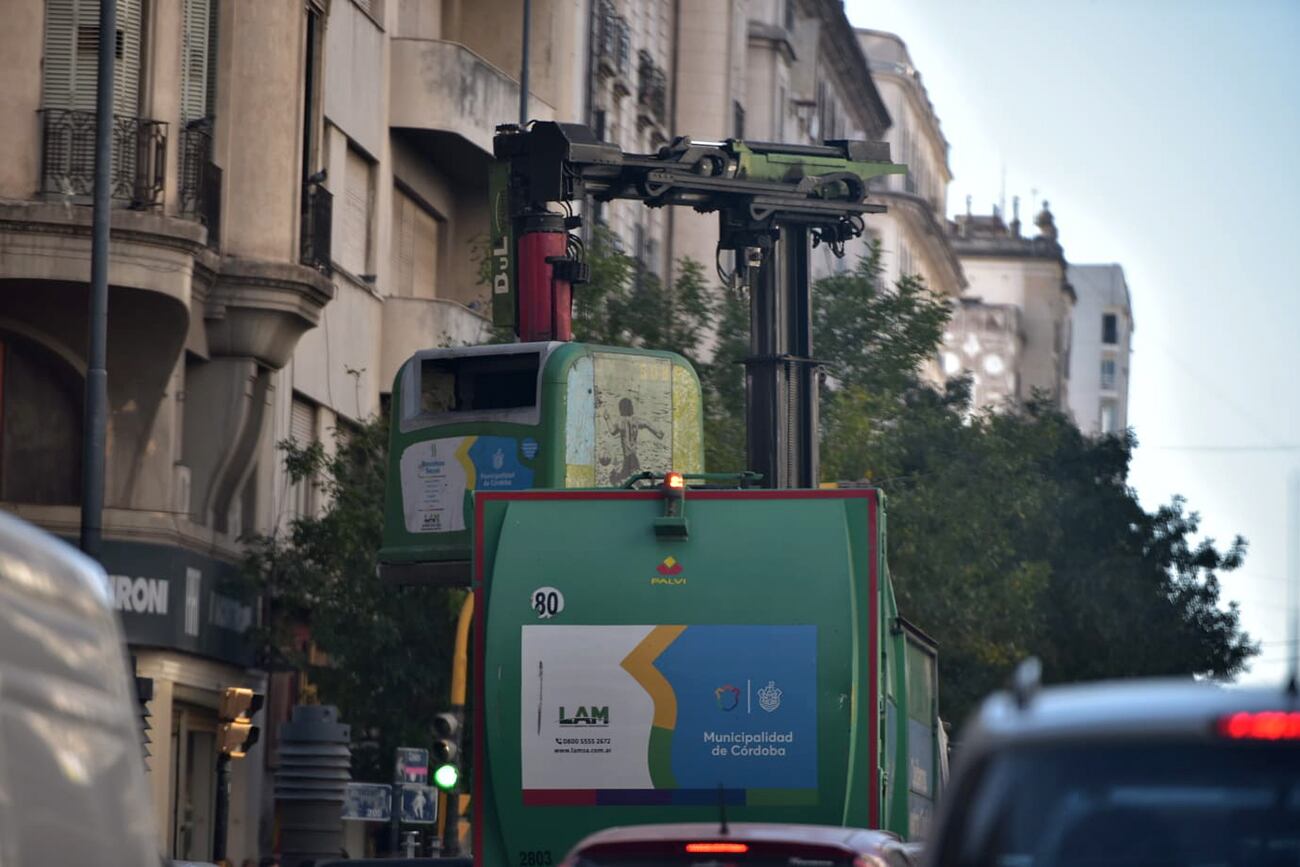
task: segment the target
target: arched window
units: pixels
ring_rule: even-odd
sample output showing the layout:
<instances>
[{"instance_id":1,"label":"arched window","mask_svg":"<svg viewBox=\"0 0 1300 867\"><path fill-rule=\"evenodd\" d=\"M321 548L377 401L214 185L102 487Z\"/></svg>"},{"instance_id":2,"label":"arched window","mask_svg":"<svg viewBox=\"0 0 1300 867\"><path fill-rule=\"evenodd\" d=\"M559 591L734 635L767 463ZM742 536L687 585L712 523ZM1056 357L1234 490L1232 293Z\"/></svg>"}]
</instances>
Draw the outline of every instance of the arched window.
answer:
<instances>
[{"instance_id":1,"label":"arched window","mask_svg":"<svg viewBox=\"0 0 1300 867\"><path fill-rule=\"evenodd\" d=\"M8 502L46 504L76 504L80 500L82 420L84 378L65 359L31 339L0 330L0 499Z\"/></svg>"}]
</instances>

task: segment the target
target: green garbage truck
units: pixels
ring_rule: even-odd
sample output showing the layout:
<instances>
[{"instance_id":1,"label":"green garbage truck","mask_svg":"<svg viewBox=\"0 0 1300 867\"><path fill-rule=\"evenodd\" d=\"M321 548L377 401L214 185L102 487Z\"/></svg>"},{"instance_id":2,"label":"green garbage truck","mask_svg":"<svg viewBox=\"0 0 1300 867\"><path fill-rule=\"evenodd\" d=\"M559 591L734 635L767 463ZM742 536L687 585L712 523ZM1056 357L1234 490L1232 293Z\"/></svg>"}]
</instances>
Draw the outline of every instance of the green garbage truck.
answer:
<instances>
[{"instance_id":1,"label":"green garbage truck","mask_svg":"<svg viewBox=\"0 0 1300 867\"><path fill-rule=\"evenodd\" d=\"M795 822L885 828L910 838L924 833L940 783L933 645L896 615L883 552L884 503L877 490L688 490L678 507L686 528L665 534L660 523L676 497L660 491L569 490L486 493L475 496L476 677L474 850L485 864L556 864L564 851L587 833L614 825L717 819L720 810L735 821Z\"/></svg>"},{"instance_id":2,"label":"green garbage truck","mask_svg":"<svg viewBox=\"0 0 1300 867\"><path fill-rule=\"evenodd\" d=\"M393 387L382 574L395 583L427 582L468 588L473 602L472 696L465 711L472 732L471 819L474 863L488 867L550 867L583 835L615 825L719 820L800 822L888 829L910 839L924 835L946 765L939 720L935 642L898 615L886 560L886 502L876 488L817 487L817 367L811 344L809 244L824 243L839 253L881 206L867 201L868 180L900 171L883 143L831 141L822 146L675 140L655 154L626 154L576 124L538 123L498 129L491 209L493 311L499 325L513 325L520 344L420 351L399 370ZM746 364L747 467L732 476L705 473L700 386L690 364L674 353L572 342L572 289L588 277L570 201L633 199L650 206L681 205L719 214L719 253L730 251L750 289L752 341Z\"/></svg>"}]
</instances>

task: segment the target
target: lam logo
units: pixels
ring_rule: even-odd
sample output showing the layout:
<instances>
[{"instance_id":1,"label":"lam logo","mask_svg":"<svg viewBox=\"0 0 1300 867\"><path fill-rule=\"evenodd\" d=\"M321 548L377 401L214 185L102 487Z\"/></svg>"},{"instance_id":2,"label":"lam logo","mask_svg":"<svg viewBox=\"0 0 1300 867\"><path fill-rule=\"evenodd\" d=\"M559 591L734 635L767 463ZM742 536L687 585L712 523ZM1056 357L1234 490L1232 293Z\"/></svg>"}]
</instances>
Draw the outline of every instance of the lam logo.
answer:
<instances>
[{"instance_id":1,"label":"lam logo","mask_svg":"<svg viewBox=\"0 0 1300 867\"><path fill-rule=\"evenodd\" d=\"M585 726L607 727L609 723L609 706L593 706L588 707L580 705L572 715L566 715L566 709L563 705L559 707L559 725L568 727Z\"/></svg>"}]
</instances>

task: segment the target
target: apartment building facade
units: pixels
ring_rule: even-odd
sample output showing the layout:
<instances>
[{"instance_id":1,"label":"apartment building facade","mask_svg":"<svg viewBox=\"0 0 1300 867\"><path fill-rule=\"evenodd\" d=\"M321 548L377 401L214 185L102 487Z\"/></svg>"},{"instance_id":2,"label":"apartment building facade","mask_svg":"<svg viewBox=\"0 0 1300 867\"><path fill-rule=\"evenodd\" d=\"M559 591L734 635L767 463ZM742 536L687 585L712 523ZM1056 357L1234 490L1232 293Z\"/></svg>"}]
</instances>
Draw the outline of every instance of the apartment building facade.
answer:
<instances>
[{"instance_id":1,"label":"apartment building facade","mask_svg":"<svg viewBox=\"0 0 1300 867\"><path fill-rule=\"evenodd\" d=\"M1117 264L1085 264L1068 266L1068 279L1078 297L1074 310L1070 379L1069 407L1077 426L1087 434L1117 434L1128 428L1128 395L1132 336L1134 327L1129 290L1122 267Z\"/></svg>"},{"instance_id":2,"label":"apartment building facade","mask_svg":"<svg viewBox=\"0 0 1300 867\"><path fill-rule=\"evenodd\" d=\"M522 29L515 3L420 0L118 0L108 346L109 408L104 560L139 675L153 680L149 769L160 852L179 859L209 860L212 850L218 696L226 686L251 686L271 696L262 722L269 735L297 696L293 676L254 669L247 635L259 613L225 588L237 579L243 534L271 532L323 506L311 485L290 485L276 444L289 437L331 445L334 432L376 414L399 363L418 348L481 340L488 326L476 251L487 229L486 172L494 126L517 120ZM83 388L85 378L98 8L96 0L16 0L0 30L0 444L0 506L70 540L78 535ZM577 0L534 0L530 116L576 118L584 112L588 11ZM227 856L236 861L270 851L273 737L234 765Z\"/></svg>"},{"instance_id":3,"label":"apartment building facade","mask_svg":"<svg viewBox=\"0 0 1300 867\"><path fill-rule=\"evenodd\" d=\"M677 0L676 44L670 78L675 132L700 140L718 140L730 137L808 144L839 138L881 140L890 124L890 115L870 75L862 49L840 3L835 0ZM669 214L669 261L691 257L712 271L718 238L716 215L702 215L678 208ZM851 248L845 260L835 260L823 247L813 252L814 273L822 275L849 267L861 248Z\"/></svg>"},{"instance_id":4,"label":"apartment building facade","mask_svg":"<svg viewBox=\"0 0 1300 867\"><path fill-rule=\"evenodd\" d=\"M1022 234L1017 200L1012 221L1006 224L1000 215L959 215L950 226L951 241L969 283L957 312L944 335L939 361L946 376L970 375L974 389L973 409L1000 408L1030 400L1036 393L1043 393L1063 410L1069 405L1071 319L1076 297L1067 277L1067 267L1053 216L1046 202L1035 218L1037 234L1029 238Z\"/></svg>"},{"instance_id":5,"label":"apartment building facade","mask_svg":"<svg viewBox=\"0 0 1300 867\"><path fill-rule=\"evenodd\" d=\"M952 179L948 158L949 147L932 103L902 39L895 34L859 28L856 34L868 60L872 77L893 122L883 136L890 143L893 160L907 164L908 174L884 176L873 191L873 196L889 208L886 213L870 219L871 232L881 242L884 279L891 286L903 275L918 275L933 292L944 297L957 299L968 284L949 237L946 218L948 186Z\"/></svg>"}]
</instances>

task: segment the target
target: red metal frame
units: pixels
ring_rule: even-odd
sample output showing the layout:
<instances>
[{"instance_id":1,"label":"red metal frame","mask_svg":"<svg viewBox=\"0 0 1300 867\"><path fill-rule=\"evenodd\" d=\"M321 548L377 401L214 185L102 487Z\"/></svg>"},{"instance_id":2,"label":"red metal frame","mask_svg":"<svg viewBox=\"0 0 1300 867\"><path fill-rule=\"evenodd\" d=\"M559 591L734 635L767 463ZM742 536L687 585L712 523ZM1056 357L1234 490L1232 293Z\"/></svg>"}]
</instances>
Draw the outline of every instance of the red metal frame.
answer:
<instances>
[{"instance_id":1,"label":"red metal frame","mask_svg":"<svg viewBox=\"0 0 1300 867\"><path fill-rule=\"evenodd\" d=\"M474 864L482 865L483 840L484 744L485 735L482 710L484 701L485 618L483 505L488 501L603 500L645 500L662 499L664 495L660 490L589 490L569 489L481 492L474 493L474 653L472 671L474 675L474 766L471 805ZM869 499L868 530L873 550L869 568L869 623L868 638L872 661L869 674L869 687L872 703L868 710L869 761L871 769L868 821L871 827L879 827L878 742L879 705L874 699L878 691L879 661L879 549L878 530L879 500L875 489L752 489L691 491L688 487L687 499L729 500Z\"/></svg>"},{"instance_id":2,"label":"red metal frame","mask_svg":"<svg viewBox=\"0 0 1300 867\"><path fill-rule=\"evenodd\" d=\"M518 315L517 332L521 341L528 342L553 340L572 341L572 288L568 281L557 277L551 260L565 257L569 236L565 230L551 231L538 230L523 233L518 242Z\"/></svg>"}]
</instances>

